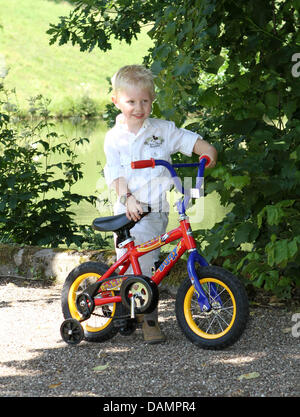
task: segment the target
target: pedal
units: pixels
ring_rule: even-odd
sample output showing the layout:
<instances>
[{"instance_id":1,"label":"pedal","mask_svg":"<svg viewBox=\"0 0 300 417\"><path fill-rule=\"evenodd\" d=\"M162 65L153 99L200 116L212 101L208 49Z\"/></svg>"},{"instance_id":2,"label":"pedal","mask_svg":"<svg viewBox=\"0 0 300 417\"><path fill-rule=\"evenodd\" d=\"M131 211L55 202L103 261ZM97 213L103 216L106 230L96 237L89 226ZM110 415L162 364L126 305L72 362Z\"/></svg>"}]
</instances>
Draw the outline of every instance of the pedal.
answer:
<instances>
[{"instance_id":1,"label":"pedal","mask_svg":"<svg viewBox=\"0 0 300 417\"><path fill-rule=\"evenodd\" d=\"M132 320L133 319L135 318L135 296L132 296L130 301L132 302L130 304L131 310L130 309L131 312L130 316Z\"/></svg>"},{"instance_id":2,"label":"pedal","mask_svg":"<svg viewBox=\"0 0 300 417\"><path fill-rule=\"evenodd\" d=\"M126 322L125 326L121 326L119 329L119 333L123 336L127 336L131 335L135 331L137 327L137 323L136 319L127 319Z\"/></svg>"}]
</instances>

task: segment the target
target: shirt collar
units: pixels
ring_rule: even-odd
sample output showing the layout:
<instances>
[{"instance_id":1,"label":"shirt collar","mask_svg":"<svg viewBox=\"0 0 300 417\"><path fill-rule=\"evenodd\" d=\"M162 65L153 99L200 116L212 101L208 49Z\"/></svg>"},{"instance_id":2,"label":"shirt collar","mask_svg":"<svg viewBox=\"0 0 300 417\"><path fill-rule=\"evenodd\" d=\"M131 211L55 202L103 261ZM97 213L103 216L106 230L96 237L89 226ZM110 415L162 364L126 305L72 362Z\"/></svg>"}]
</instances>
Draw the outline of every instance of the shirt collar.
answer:
<instances>
[{"instance_id":1,"label":"shirt collar","mask_svg":"<svg viewBox=\"0 0 300 417\"><path fill-rule=\"evenodd\" d=\"M149 118L145 120L142 127L147 128L151 126L151 123Z\"/></svg>"}]
</instances>

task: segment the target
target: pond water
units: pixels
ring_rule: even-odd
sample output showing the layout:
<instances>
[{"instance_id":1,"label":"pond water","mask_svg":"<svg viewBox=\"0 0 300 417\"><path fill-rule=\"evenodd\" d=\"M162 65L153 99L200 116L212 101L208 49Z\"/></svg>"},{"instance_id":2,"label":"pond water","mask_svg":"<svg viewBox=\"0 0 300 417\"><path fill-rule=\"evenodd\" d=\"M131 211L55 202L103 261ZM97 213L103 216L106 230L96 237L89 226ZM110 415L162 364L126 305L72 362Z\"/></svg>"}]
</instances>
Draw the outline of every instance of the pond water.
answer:
<instances>
[{"instance_id":1,"label":"pond water","mask_svg":"<svg viewBox=\"0 0 300 417\"><path fill-rule=\"evenodd\" d=\"M73 206L72 210L75 214L76 223L90 225L94 218L103 216L112 215L112 202L116 200L114 193L108 191L102 172L106 160L103 149L105 135L108 129L104 121L90 122L87 124L75 125L68 121L58 122L55 130L69 138L78 137L87 137L89 142L77 148L79 157L78 161L83 162L83 179L80 180L73 186L72 191L83 195L96 195L98 204L94 207L87 203ZM192 207L188 212L190 216L192 226L194 230L211 228L217 222L221 221L226 213L226 209L221 206L218 194L214 192L196 201L197 205ZM173 205L178 199L180 195L176 193L170 192L168 198L170 205L170 210L169 229L177 226L177 221L178 215Z\"/></svg>"}]
</instances>

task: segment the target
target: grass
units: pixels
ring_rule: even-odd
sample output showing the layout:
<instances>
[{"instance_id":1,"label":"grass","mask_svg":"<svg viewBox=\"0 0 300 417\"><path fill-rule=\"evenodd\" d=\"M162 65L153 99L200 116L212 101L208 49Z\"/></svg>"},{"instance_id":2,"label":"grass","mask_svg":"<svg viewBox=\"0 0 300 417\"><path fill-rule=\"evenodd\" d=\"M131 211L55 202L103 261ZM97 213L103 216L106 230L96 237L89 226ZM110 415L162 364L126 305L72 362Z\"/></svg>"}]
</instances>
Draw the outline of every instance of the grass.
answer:
<instances>
[{"instance_id":1,"label":"grass","mask_svg":"<svg viewBox=\"0 0 300 417\"><path fill-rule=\"evenodd\" d=\"M10 70L5 79L6 88L16 88L20 108L26 111L28 104L28 98L38 94L42 94L51 100L50 110L57 115L67 116L72 107L82 100L85 95L89 97L96 103L98 110L103 109L105 104L110 101L108 93L109 84L106 78L111 76L120 66L135 63L142 63L142 59L151 45L151 41L144 30L138 40L130 45L113 40L112 50L105 53L96 49L90 53L86 52L80 52L79 47L69 44L61 46L55 45L49 46L49 35L45 34L49 27L50 23L57 23L60 16L68 15L72 7L68 2L53 0L0 0L1 15L0 20L0 69L4 66Z\"/></svg>"}]
</instances>

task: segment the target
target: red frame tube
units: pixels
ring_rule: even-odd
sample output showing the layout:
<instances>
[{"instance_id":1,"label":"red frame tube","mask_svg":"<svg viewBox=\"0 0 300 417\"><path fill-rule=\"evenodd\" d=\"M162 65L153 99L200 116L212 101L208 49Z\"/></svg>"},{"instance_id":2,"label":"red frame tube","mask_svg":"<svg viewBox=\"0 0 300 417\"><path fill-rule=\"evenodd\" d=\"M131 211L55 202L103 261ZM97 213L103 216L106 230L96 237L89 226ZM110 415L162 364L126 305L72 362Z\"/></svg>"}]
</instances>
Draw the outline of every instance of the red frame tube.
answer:
<instances>
[{"instance_id":1,"label":"red frame tube","mask_svg":"<svg viewBox=\"0 0 300 417\"><path fill-rule=\"evenodd\" d=\"M180 240L176 246L169 254L159 267L151 278L154 282L158 285L181 257L185 251L196 248L196 243L191 231L190 224L187 217L186 217L180 221L180 226L171 231L161 235L154 239L139 245L135 246L133 241L129 242L125 247L128 251L106 271L98 281L101 281L109 277L116 269L120 267L119 275L124 275L131 264L134 275L141 275L141 269L138 260L139 257L145 254L174 241L180 239ZM121 302L121 296L107 296L109 297L97 298L93 298L96 306L112 303Z\"/></svg>"}]
</instances>

